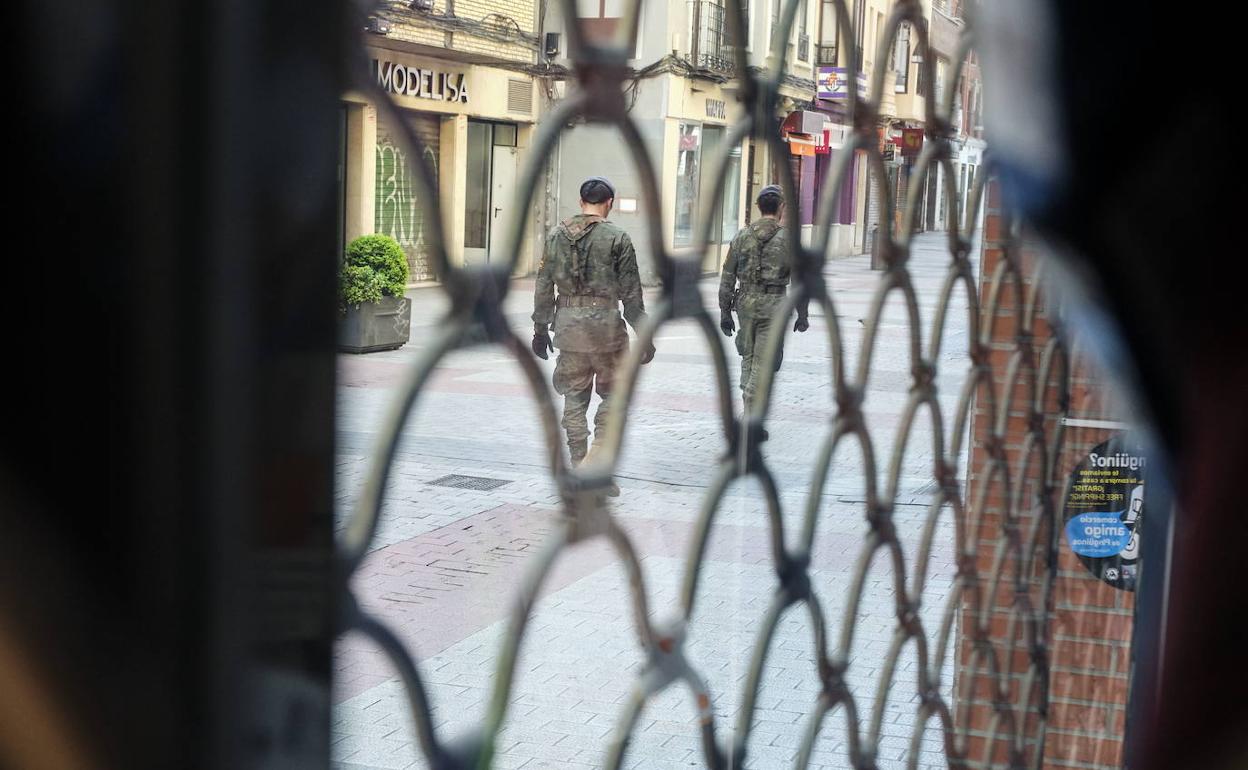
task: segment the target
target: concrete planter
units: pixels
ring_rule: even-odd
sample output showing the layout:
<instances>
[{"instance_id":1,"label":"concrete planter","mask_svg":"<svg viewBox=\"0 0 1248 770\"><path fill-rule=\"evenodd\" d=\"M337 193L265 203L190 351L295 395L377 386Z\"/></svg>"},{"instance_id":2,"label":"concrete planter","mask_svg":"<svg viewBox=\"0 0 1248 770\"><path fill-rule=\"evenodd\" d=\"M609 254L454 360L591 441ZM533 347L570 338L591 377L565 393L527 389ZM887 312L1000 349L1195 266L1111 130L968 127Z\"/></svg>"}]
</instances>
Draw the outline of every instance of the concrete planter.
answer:
<instances>
[{"instance_id":1,"label":"concrete planter","mask_svg":"<svg viewBox=\"0 0 1248 770\"><path fill-rule=\"evenodd\" d=\"M354 353L364 353L399 348L408 341L410 334L410 300L406 298L383 297L379 302L364 302L357 308L348 307L340 329L339 348L344 351Z\"/></svg>"}]
</instances>

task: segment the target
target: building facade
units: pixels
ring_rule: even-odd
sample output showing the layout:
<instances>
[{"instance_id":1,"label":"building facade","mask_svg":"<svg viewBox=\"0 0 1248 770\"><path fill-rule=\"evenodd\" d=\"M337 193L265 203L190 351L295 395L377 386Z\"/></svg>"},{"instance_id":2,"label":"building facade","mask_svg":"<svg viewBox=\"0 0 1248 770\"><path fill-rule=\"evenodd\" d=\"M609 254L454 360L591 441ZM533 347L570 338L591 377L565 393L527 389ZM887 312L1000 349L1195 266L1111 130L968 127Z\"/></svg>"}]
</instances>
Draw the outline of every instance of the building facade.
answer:
<instances>
[{"instance_id":1,"label":"building facade","mask_svg":"<svg viewBox=\"0 0 1248 770\"><path fill-rule=\"evenodd\" d=\"M823 0L820 5L817 60L818 94L816 109L825 115L828 144L825 157L816 164L816 174L821 180L843 149L843 138L849 131L846 106L852 88L865 98L878 69L883 69L883 84L876 124L879 151L884 159L884 176L880 178L869 162L870 152L856 150L838 191L823 183L819 184L820 195L839 195L831 226L829 256L867 252L881 229L901 227L899 216L909 189L915 158L921 149L921 136L927 92L923 77L919 36L909 23L902 23L894 33L888 26L892 3L887 0L854 0L847 4L852 34L843 33L834 2ZM884 195L893 197L894 222L882 222ZM930 4L922 3L924 16L930 16ZM855 57L860 64L856 72L851 70Z\"/></svg>"},{"instance_id":2,"label":"building facade","mask_svg":"<svg viewBox=\"0 0 1248 770\"><path fill-rule=\"evenodd\" d=\"M963 64L960 78L955 85L957 91L954 97L952 119L957 145L955 167L958 171L959 211L969 213L975 186L982 172L987 144L983 137L983 121L982 117L983 95L980 66L977 53L972 50ZM981 227L984 215L984 206L980 205L978 221L969 225L973 229ZM954 10L960 19L961 6L959 2Z\"/></svg>"},{"instance_id":3,"label":"building facade","mask_svg":"<svg viewBox=\"0 0 1248 770\"><path fill-rule=\"evenodd\" d=\"M968 209L975 182L982 166L986 144L983 138L982 117L982 89L977 55L972 50L964 61L959 62L957 46L963 26L963 3L959 0L933 0L930 18L930 46L935 65L933 90L938 104L942 105L948 100L951 106L949 115L954 131L954 147L949 170L942 166L933 169L927 180L918 226L925 230L946 230L960 220ZM951 173L956 208L950 205L945 194L946 175Z\"/></svg>"},{"instance_id":4,"label":"building facade","mask_svg":"<svg viewBox=\"0 0 1248 770\"><path fill-rule=\"evenodd\" d=\"M776 158L767 143L747 138L725 149L729 128L741 120L734 49L722 0L643 3L632 47L631 113L659 183L659 227L664 248L678 254L693 247L704 205L712 218L703 270L717 271L732 236L754 216L752 200L761 186L779 182L782 163L792 168L799 198L788 207L793 228L808 243L824 196L836 195L829 237L829 257L866 252L881 228L902 224L881 222L881 189L900 211L911 185L926 100L956 87L953 118L958 137L953 178L963 210L982 162L978 66L972 57L955 85L951 80L961 11L957 0L923 2L932 50L921 51L918 33L905 24L889 39L890 0L853 0L848 4L860 70L849 73L853 51L846 50L831 0L802 0L788 38L775 40L783 0L747 1L745 49L750 68L764 68L778 46L786 64L776 117L786 150ZM616 182L618 202L612 218L633 236L644 281L657 281L640 172L616 128L574 121L562 131L530 202L521 201L516 186L542 113L568 94L567 24L562 4L535 0L423 0L384 4L367 28L368 77L399 106L396 114L363 88L344 95L342 110L342 206L339 230L343 244L361 234L382 233L395 237L407 254L412 283L437 279L429 254L428 218L433 212L412 180L413 159L401 123L421 138L420 161L434 178L444 220L445 243L452 264L514 262L517 275L533 273L546 231L577 210L579 184L588 174L604 174ZM849 87L864 93L877 68L884 68L884 90L877 127L885 163L885 179L877 179L864 152L856 152L837 190L827 182L850 131L845 110ZM625 0L578 0L576 9L588 39L601 41L616 33L626 10ZM936 167L925 181L915 229L945 229L951 216L942 193L946 171ZM514 255L503 234L514 217L524 218L525 233ZM722 152L728 161L722 185L711 174ZM925 83L924 53L934 57L934 83Z\"/></svg>"},{"instance_id":5,"label":"building facade","mask_svg":"<svg viewBox=\"0 0 1248 770\"><path fill-rule=\"evenodd\" d=\"M444 240L452 265L515 261L517 274L533 271L537 216L544 196L536 195L536 207L520 201L516 184L528 152L541 103L534 71L538 58L538 5L532 0L433 0L429 2L383 4L366 28L367 76L398 105L397 112L382 108L369 90L357 89L345 95L342 108L342 220L340 230L344 243L362 234L381 233L395 237L408 257L412 284L437 279L429 253L429 218L434 212L414 181L413 163L423 163L434 179L443 218ZM504 234L515 217L522 217L529 226L516 254L512 252ZM406 124L421 140L420 158L415 158L400 124Z\"/></svg>"},{"instance_id":6,"label":"building facade","mask_svg":"<svg viewBox=\"0 0 1248 770\"><path fill-rule=\"evenodd\" d=\"M738 102L734 41L730 40L725 5L714 0L684 0L678 3L643 3L629 66L637 73L630 112L642 137L659 184L660 212L650 212L644 203L640 172L615 128L577 122L562 133L552 168L552 223L577 211L579 183L591 173L611 177L617 189L617 205L611 218L629 232L636 246L643 280L652 284L657 278L648 229L657 215L664 248L679 255L691 249L696 239L703 207L711 216L709 246L703 256L703 271L718 271L733 235L750 220L753 194L764 185L778 181L778 163L791 161L788 156L774 159L765 143L745 139L725 148L730 127L744 118ZM783 43L788 55L777 122L814 98L813 49L809 39L818 15L813 2L804 2L789 39ZM782 0L763 3L749 3L745 47L751 66L764 67ZM591 39L614 33L626 7L620 0L578 0L577 10ZM567 23L557 3L547 6L545 31L566 38ZM722 152L727 164L722 185L711 177ZM564 49L552 61L553 65L569 65Z\"/></svg>"}]
</instances>

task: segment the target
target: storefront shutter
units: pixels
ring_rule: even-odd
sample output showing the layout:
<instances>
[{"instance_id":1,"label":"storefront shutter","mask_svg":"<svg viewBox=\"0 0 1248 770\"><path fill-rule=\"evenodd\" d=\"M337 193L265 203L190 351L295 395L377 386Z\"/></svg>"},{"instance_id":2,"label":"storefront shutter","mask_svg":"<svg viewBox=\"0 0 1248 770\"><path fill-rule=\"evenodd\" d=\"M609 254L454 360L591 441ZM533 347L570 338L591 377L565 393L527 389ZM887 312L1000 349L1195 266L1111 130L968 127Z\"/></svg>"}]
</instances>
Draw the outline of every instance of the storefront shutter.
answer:
<instances>
[{"instance_id":1,"label":"storefront shutter","mask_svg":"<svg viewBox=\"0 0 1248 770\"><path fill-rule=\"evenodd\" d=\"M397 240L407 256L409 267L409 282L415 282L435 279L428 257L428 241L425 224L434 211L427 201L420 200L408 156L395 129L379 110L377 125L375 218L375 232L388 235ZM431 172L433 185L437 186L440 143L440 120L438 116L406 111L404 115L424 144L423 161Z\"/></svg>"}]
</instances>

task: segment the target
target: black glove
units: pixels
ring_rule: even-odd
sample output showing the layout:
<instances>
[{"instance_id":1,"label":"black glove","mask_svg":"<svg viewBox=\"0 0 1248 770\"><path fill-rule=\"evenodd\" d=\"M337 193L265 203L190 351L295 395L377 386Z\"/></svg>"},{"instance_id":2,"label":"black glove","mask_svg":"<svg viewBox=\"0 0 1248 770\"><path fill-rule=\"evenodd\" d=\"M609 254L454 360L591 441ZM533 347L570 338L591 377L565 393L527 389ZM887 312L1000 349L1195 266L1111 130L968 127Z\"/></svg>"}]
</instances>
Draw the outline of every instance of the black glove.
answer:
<instances>
[{"instance_id":1,"label":"black glove","mask_svg":"<svg viewBox=\"0 0 1248 770\"><path fill-rule=\"evenodd\" d=\"M656 352L656 348L652 342L647 344L646 348L643 353L641 359L641 364L644 365L650 363L653 359Z\"/></svg>"},{"instance_id":2,"label":"black glove","mask_svg":"<svg viewBox=\"0 0 1248 770\"><path fill-rule=\"evenodd\" d=\"M806 314L799 314L792 329L796 332L804 332L808 330L809 326L808 318Z\"/></svg>"},{"instance_id":3,"label":"black glove","mask_svg":"<svg viewBox=\"0 0 1248 770\"><path fill-rule=\"evenodd\" d=\"M546 328L544 327L535 327L535 331L531 343L531 347L535 355L544 360L548 360L548 351L552 351L555 349Z\"/></svg>"},{"instance_id":4,"label":"black glove","mask_svg":"<svg viewBox=\"0 0 1248 770\"><path fill-rule=\"evenodd\" d=\"M731 311L721 312L720 327L725 336L731 337L736 329Z\"/></svg>"}]
</instances>

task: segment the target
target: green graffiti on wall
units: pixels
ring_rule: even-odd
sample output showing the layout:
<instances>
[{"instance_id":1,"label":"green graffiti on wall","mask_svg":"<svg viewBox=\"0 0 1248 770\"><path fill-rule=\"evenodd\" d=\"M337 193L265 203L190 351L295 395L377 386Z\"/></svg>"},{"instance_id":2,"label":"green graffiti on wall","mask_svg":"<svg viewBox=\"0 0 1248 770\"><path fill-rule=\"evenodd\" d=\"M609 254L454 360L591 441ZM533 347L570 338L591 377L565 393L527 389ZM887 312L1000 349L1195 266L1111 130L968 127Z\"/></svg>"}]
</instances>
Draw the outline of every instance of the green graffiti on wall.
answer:
<instances>
[{"instance_id":1,"label":"green graffiti on wall","mask_svg":"<svg viewBox=\"0 0 1248 770\"><path fill-rule=\"evenodd\" d=\"M425 253L424 222L428 208L420 201L404 151L397 146L379 141L376 150L376 183L375 232L388 235L398 242L407 256L413 279L429 278ZM425 159L436 180L437 160L432 151L426 147Z\"/></svg>"}]
</instances>

